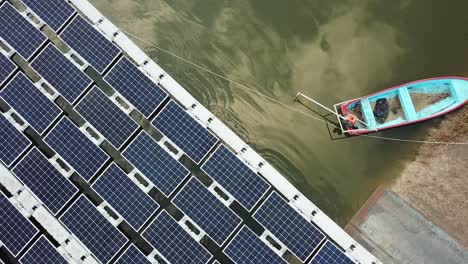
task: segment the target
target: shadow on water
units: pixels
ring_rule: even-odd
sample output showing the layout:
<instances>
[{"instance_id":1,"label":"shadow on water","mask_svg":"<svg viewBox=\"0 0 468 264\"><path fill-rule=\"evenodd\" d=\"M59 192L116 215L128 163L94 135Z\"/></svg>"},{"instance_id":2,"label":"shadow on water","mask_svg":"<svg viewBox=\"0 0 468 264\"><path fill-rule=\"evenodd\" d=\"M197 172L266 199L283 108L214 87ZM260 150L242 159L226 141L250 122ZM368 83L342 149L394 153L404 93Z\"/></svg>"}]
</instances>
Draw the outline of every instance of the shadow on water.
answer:
<instances>
[{"instance_id":1,"label":"shadow on water","mask_svg":"<svg viewBox=\"0 0 468 264\"><path fill-rule=\"evenodd\" d=\"M119 26L145 39L214 71L252 87L289 105L296 107L293 101L295 93L301 91L327 105L368 94L400 83L431 76L468 74L468 0L406 0L393 1L349 0L241 0L235 1L215 0L91 0L101 11ZM407 161L414 159L416 145L359 138L331 141L325 125L281 107L189 66L144 44L138 43L199 100L224 121L271 162L296 186L329 215L343 226L379 184L392 182ZM429 128L437 124L438 120L384 132L384 136L421 139Z\"/></svg>"}]
</instances>

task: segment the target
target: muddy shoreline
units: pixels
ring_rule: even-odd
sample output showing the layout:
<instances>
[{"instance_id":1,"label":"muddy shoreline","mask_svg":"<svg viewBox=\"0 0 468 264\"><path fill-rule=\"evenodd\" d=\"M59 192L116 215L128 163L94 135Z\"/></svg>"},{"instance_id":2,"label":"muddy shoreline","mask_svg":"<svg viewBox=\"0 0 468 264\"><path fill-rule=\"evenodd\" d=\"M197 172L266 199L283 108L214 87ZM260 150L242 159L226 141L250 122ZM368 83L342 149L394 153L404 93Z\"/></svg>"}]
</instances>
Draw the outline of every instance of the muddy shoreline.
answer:
<instances>
[{"instance_id":1,"label":"muddy shoreline","mask_svg":"<svg viewBox=\"0 0 468 264\"><path fill-rule=\"evenodd\" d=\"M459 241L464 247L468 248L468 206L468 189L466 185L468 181L468 145L431 145L419 145L416 158L407 164L401 174L388 188L408 202L433 222ZM426 140L450 142L468 142L468 107L466 106L461 109L446 116L437 127L431 130Z\"/></svg>"}]
</instances>

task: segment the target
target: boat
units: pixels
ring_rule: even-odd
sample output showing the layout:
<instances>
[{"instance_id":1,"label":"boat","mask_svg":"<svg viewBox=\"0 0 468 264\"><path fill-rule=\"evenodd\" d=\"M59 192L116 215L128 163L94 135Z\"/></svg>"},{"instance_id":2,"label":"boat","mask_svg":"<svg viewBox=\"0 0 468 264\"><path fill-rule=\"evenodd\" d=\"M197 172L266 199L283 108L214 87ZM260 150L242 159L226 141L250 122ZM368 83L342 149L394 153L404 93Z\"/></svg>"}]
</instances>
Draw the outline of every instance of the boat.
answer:
<instances>
[{"instance_id":1,"label":"boat","mask_svg":"<svg viewBox=\"0 0 468 264\"><path fill-rule=\"evenodd\" d=\"M425 79L404 84L390 88L359 98L340 103L335 105L335 110L341 111L341 115L338 115L342 131L351 135L366 134L372 132L403 126L423 121L444 115L461 107L468 103L468 78L449 76L451 77L444 77Z\"/></svg>"}]
</instances>

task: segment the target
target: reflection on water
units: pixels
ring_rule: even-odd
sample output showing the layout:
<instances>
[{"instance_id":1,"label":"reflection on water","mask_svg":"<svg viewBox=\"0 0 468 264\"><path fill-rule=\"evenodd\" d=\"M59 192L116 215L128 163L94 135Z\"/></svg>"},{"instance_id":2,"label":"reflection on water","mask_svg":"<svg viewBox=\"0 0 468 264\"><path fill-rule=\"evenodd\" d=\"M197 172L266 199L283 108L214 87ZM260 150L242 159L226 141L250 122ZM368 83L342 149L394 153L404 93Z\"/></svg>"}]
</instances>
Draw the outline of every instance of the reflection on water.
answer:
<instances>
[{"instance_id":1,"label":"reflection on water","mask_svg":"<svg viewBox=\"0 0 468 264\"><path fill-rule=\"evenodd\" d=\"M452 1L424 0L378 1L362 0L235 0L92 0L97 7L117 25L149 41L235 80L253 87L292 106L300 107L293 102L294 95L300 90L328 105L363 95L397 84L430 76L447 75L468 75L468 2L463 0ZM324 125L304 116L294 113L185 64L142 43L138 43L188 90L280 170L302 191L340 224L344 224L379 184L387 183L396 177L404 162L414 157L414 146L402 143L385 142L362 138L337 141L331 141ZM435 121L386 132L385 136L400 137L422 137L427 128L438 123Z\"/></svg>"}]
</instances>

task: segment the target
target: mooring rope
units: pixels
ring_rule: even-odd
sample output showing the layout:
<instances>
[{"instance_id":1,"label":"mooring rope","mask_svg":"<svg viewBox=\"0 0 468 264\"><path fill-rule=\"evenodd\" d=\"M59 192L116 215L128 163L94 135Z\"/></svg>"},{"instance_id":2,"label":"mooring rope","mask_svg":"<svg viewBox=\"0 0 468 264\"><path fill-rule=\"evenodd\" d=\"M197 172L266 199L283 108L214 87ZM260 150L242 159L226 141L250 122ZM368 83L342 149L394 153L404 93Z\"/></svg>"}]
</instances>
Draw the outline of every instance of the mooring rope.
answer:
<instances>
[{"instance_id":1,"label":"mooring rope","mask_svg":"<svg viewBox=\"0 0 468 264\"><path fill-rule=\"evenodd\" d=\"M306 116L315 120L329 125L335 128L341 129L340 127L326 120L312 115L301 110L288 105L274 98L262 93L256 89L238 82L218 73L212 71L202 66L180 56L170 51L160 47L155 44L145 40L123 29L120 30L125 33L132 38L137 40L159 50L176 58L201 70L233 84L238 87L245 90L256 94L261 97L273 102L290 110ZM395 138L378 136L374 135L358 135L360 136L370 138L392 141L411 143L426 144L449 145L468 145L468 142L454 142L432 141L418 140Z\"/></svg>"}]
</instances>

